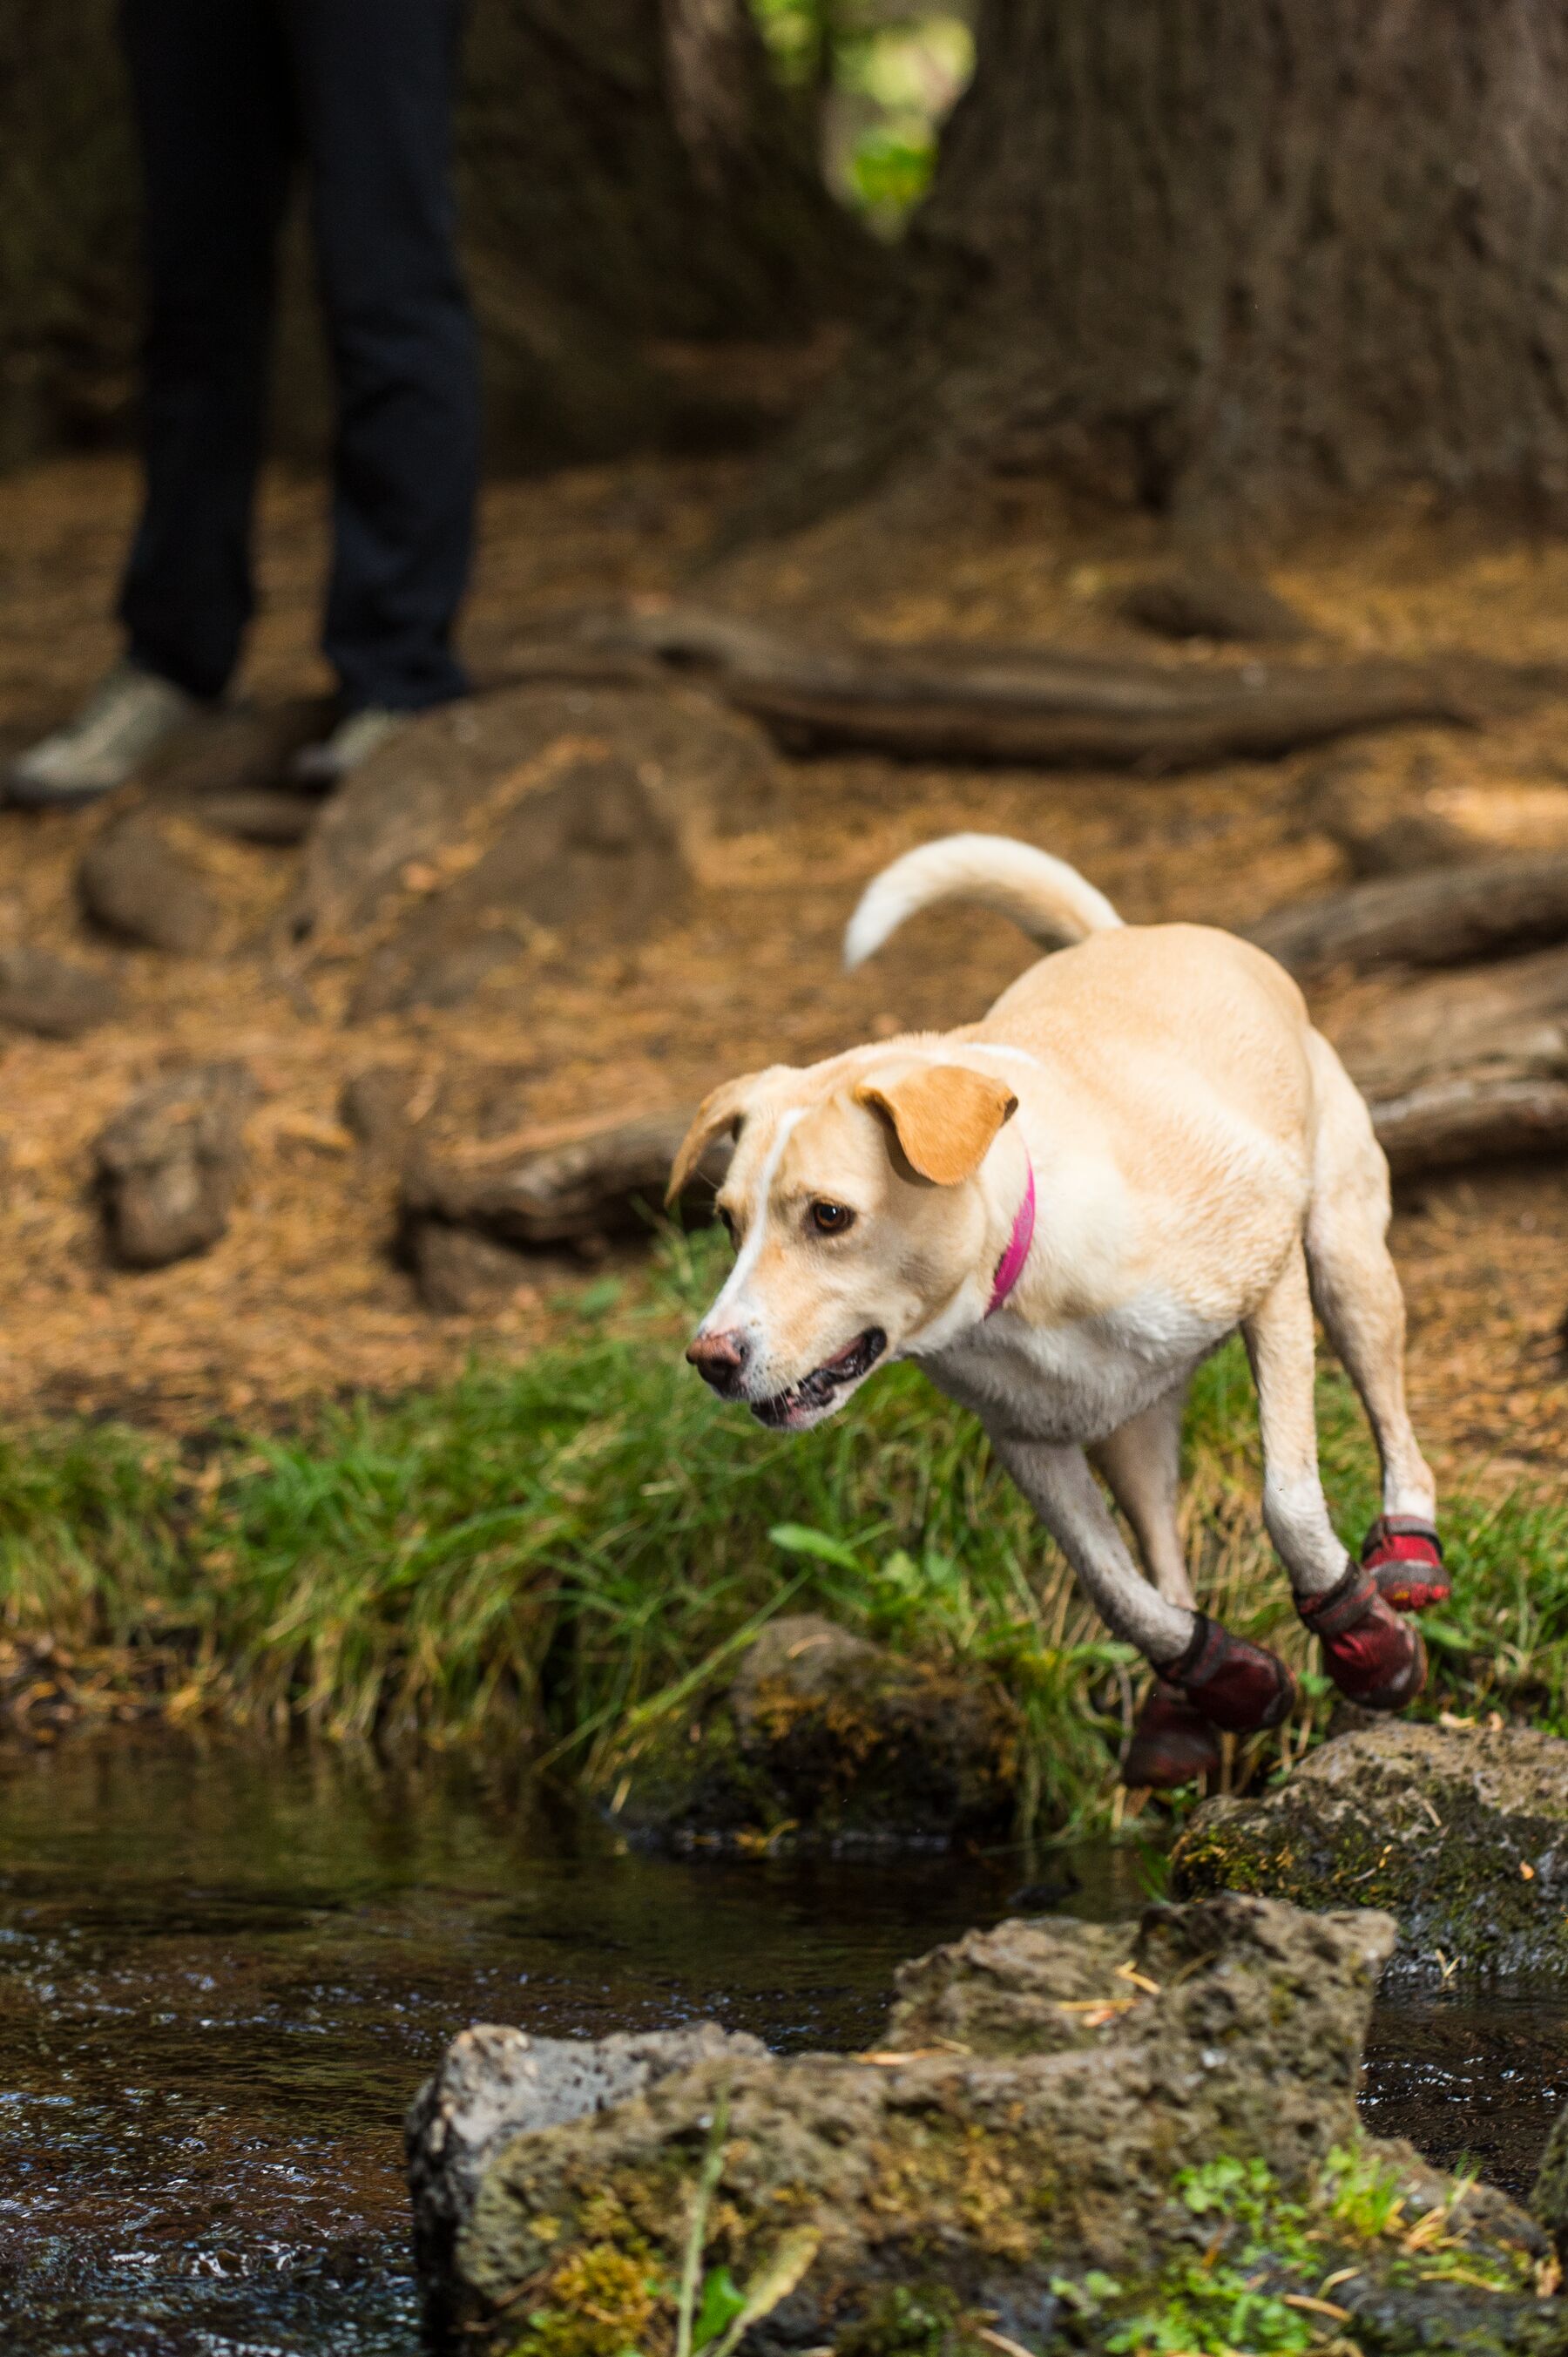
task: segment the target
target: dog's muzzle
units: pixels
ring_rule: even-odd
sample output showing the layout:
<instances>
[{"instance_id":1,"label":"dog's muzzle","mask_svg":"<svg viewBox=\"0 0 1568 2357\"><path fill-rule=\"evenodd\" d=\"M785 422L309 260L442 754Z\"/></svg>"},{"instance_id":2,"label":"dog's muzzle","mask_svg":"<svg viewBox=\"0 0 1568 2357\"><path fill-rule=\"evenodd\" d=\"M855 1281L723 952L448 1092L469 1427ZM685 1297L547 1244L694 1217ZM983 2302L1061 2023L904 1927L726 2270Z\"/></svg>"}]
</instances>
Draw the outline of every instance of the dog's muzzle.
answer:
<instances>
[{"instance_id":1,"label":"dog's muzzle","mask_svg":"<svg viewBox=\"0 0 1568 2357\"><path fill-rule=\"evenodd\" d=\"M830 1407L837 1392L865 1375L887 1348L886 1330L875 1326L863 1331L851 1344L793 1385L766 1400L752 1403L752 1413L758 1421L775 1428L787 1428L805 1415Z\"/></svg>"}]
</instances>

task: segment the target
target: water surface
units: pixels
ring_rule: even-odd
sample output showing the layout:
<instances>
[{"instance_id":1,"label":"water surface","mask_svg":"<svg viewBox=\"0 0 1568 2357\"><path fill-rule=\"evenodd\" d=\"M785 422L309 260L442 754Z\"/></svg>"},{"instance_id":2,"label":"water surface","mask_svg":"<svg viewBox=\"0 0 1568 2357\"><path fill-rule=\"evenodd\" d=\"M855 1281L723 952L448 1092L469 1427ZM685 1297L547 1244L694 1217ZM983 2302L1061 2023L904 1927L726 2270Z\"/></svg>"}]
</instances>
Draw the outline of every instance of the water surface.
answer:
<instances>
[{"instance_id":1,"label":"water surface","mask_svg":"<svg viewBox=\"0 0 1568 2357\"><path fill-rule=\"evenodd\" d=\"M1050 1902L1049 1882L1078 1877L1069 1911L1103 1918L1144 1903L1132 1854L903 1861L671 1860L632 1851L593 1817L449 1761L389 1773L320 1754L123 1737L67 1741L57 1753L0 1753L0 2348L16 2357L405 2357L419 2346L407 2255L400 2124L408 2098L449 2037L477 2018L584 2037L714 2017L783 2049L860 2046L878 2033L896 1963L972 1925ZM1519 2000L1411 2007L1380 2017L1369 2085L1369 2115L1381 2132L1411 2134L1436 2159L1473 2152L1497 2181L1522 2190L1563 2095L1556 2072L1568 2009Z\"/></svg>"}]
</instances>

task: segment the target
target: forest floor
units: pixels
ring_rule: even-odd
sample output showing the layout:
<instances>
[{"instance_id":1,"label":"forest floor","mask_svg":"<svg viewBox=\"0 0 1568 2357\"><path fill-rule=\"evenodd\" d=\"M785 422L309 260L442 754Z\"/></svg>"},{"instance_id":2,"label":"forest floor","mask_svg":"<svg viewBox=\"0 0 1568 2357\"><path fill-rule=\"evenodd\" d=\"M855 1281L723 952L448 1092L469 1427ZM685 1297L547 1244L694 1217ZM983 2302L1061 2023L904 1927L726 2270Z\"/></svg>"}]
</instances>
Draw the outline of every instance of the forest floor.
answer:
<instances>
[{"instance_id":1,"label":"forest floor","mask_svg":"<svg viewBox=\"0 0 1568 2357\"><path fill-rule=\"evenodd\" d=\"M338 1118L343 1083L371 1064L499 1060L517 1073L516 1131L685 1103L725 1074L774 1060L807 1060L868 1035L972 1018L1028 954L1011 927L972 910L930 917L855 977L839 971L838 938L860 885L897 851L954 826L1018 834L1077 863L1134 920L1183 918L1238 925L1349 877L1343 827L1324 818L1351 799L1392 819L1434 817L1495 847L1568 847L1568 703L1546 700L1477 732L1407 726L1293 757L1151 780L1107 772L961 770L856 755L786 761L768 823L714 837L699 858L696 893L680 917L625 953L542 954L521 992L347 1024L331 985L281 951L271 925L297 873L298 851L229 843L220 852L231 899L255 917L220 957L176 958L95 936L79 910L73 871L108 812L42 818L0 811L0 929L114 975L120 1017L70 1043L0 1034L0 1413L118 1415L178 1433L228 1419L271 1426L355 1388L388 1395L450 1376L473 1355L515 1361L559 1329L575 1286L556 1265L496 1318L434 1317L391 1257L393 1176L367 1163ZM1031 486L1001 482L943 511L843 520L782 545L703 565L715 526L744 481L735 463L644 462L490 487L465 642L480 685L502 681L521 642L581 608L683 592L699 566L702 597L822 634L1040 643L1202 663L1215 648L1165 648L1115 616L1115 590L1162 554L1155 527L1084 520ZM1393 1243L1412 1306L1412 1386L1421 1431L1448 1476L1501 1484L1561 1462L1567 1437L1568 1170L1541 1162L1431 1178L1401 1199ZM1562 662L1568 650L1568 547L1437 523L1413 508L1279 557L1272 585L1341 651L1423 656L1458 648L1509 661ZM0 483L0 751L16 747L66 712L115 651L109 608L136 491L128 463L97 457L51 466ZM91 1139L136 1084L161 1069L217 1055L244 1057L263 1085L243 1193L228 1235L205 1256L141 1275L109 1265L91 1194ZM267 484L259 538L263 607L242 685L262 703L326 684L314 645L325 538L321 486L278 473ZM1377 985L1327 988L1316 1004L1328 1026Z\"/></svg>"}]
</instances>

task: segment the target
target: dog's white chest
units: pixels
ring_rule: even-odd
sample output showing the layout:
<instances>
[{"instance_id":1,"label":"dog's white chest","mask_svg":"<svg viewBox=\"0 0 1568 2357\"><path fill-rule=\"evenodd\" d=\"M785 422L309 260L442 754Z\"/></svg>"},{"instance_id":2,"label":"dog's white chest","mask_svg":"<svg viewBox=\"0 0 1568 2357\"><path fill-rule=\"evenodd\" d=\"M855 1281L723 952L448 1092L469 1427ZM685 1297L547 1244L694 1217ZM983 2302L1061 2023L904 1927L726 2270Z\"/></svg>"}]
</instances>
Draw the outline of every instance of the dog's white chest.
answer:
<instances>
[{"instance_id":1,"label":"dog's white chest","mask_svg":"<svg viewBox=\"0 0 1568 2357\"><path fill-rule=\"evenodd\" d=\"M1085 1444L1102 1438L1152 1405L1218 1343L1225 1330L1166 1295L1149 1291L1114 1312L1052 1327L1036 1327L1004 1310L927 1362L932 1380L997 1430L1048 1445Z\"/></svg>"}]
</instances>

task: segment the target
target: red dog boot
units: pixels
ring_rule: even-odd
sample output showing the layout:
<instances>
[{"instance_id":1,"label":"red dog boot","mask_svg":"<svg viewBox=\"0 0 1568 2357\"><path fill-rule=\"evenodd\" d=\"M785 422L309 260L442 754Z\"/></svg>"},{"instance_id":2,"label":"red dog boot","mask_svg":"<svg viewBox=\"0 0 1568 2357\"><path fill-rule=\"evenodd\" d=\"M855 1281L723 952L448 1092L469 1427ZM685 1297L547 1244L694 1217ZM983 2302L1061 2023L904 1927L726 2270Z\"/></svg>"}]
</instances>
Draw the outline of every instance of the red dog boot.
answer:
<instances>
[{"instance_id":1,"label":"red dog boot","mask_svg":"<svg viewBox=\"0 0 1568 2357\"><path fill-rule=\"evenodd\" d=\"M1399 1612L1418 1611L1448 1600L1452 1583L1444 1566L1442 1544L1435 1528L1416 1517L1382 1514L1370 1525L1362 1549L1361 1566L1372 1575L1384 1599Z\"/></svg>"},{"instance_id":2,"label":"red dog boot","mask_svg":"<svg viewBox=\"0 0 1568 2357\"><path fill-rule=\"evenodd\" d=\"M1295 1683L1286 1665L1274 1654L1230 1633L1199 1611L1191 1643L1178 1661L1163 1665L1162 1678L1180 1688L1197 1713L1211 1724L1228 1731L1242 1733L1275 1727L1288 1715L1295 1700Z\"/></svg>"},{"instance_id":3,"label":"red dog boot","mask_svg":"<svg viewBox=\"0 0 1568 2357\"><path fill-rule=\"evenodd\" d=\"M1176 1685L1158 1675L1138 1716L1121 1773L1121 1782L1130 1790L1170 1791L1218 1771L1221 1761L1220 1747L1213 1728Z\"/></svg>"},{"instance_id":4,"label":"red dog boot","mask_svg":"<svg viewBox=\"0 0 1568 2357\"><path fill-rule=\"evenodd\" d=\"M1400 1711L1420 1695L1426 1679L1426 1652L1417 1628L1392 1610L1370 1574L1350 1562L1342 1578L1324 1595L1297 1603L1302 1620L1321 1641L1326 1670L1342 1694L1363 1707L1383 1711Z\"/></svg>"}]
</instances>

